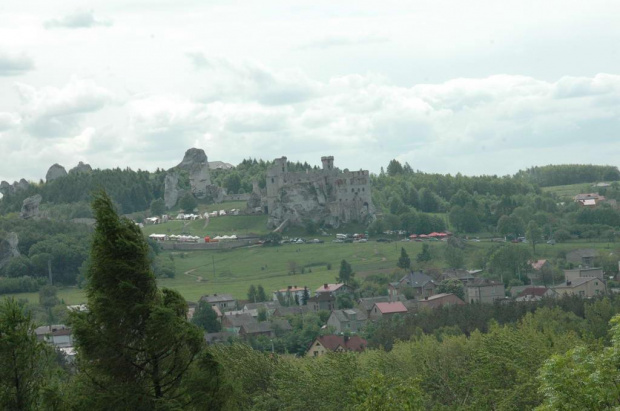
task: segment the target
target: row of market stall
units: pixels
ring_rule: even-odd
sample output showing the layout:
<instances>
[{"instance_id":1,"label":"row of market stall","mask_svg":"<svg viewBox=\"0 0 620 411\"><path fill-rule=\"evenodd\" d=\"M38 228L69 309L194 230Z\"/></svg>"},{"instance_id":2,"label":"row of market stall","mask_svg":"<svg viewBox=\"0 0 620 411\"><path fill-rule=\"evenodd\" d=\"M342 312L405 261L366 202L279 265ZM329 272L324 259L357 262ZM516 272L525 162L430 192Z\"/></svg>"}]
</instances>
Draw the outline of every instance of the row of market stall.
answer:
<instances>
[{"instance_id":1,"label":"row of market stall","mask_svg":"<svg viewBox=\"0 0 620 411\"><path fill-rule=\"evenodd\" d=\"M179 235L171 234L173 235L161 234L152 234L148 237L156 241L164 241L187 242L192 242L196 243L203 242L207 243L211 242L228 241L236 240L239 238L235 235L216 236L212 238L209 236L202 237L198 236L186 235Z\"/></svg>"}]
</instances>

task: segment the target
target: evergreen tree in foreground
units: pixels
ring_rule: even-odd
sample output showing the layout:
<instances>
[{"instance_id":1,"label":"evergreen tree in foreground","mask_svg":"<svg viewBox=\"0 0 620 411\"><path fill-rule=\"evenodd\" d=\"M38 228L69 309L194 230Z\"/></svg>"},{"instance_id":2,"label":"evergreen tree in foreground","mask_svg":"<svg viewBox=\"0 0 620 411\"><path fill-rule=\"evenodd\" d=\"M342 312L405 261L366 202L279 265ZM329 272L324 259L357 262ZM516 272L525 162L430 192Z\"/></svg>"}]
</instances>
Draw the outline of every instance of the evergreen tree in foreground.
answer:
<instances>
[{"instance_id":1,"label":"evergreen tree in foreground","mask_svg":"<svg viewBox=\"0 0 620 411\"><path fill-rule=\"evenodd\" d=\"M51 355L51 349L43 342L38 341L34 331L35 326L29 314L12 298L5 298L0 303L0 409L9 410L25 410L38 409L40 405L40 390L48 381L48 366Z\"/></svg>"},{"instance_id":2,"label":"evergreen tree in foreground","mask_svg":"<svg viewBox=\"0 0 620 411\"><path fill-rule=\"evenodd\" d=\"M77 408L114 409L131 409L135 410L183 407L188 406L192 399L182 388L183 378L203 347L204 341L198 328L186 321L187 304L180 294L169 289L158 290L148 256L148 246L139 228L130 220L118 217L111 200L104 192L94 197L93 208L97 223L92 243L91 260L88 271L88 312L72 314L73 329L78 351L79 377L83 379L83 392Z\"/></svg>"}]
</instances>

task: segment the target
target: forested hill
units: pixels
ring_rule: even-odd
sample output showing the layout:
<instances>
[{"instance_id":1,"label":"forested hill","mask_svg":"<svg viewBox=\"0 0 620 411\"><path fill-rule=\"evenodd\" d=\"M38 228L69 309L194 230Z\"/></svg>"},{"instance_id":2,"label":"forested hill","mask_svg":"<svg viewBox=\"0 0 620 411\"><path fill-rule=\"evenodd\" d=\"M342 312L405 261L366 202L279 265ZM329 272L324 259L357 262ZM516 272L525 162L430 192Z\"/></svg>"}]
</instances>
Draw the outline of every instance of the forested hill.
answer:
<instances>
[{"instance_id":1,"label":"forested hill","mask_svg":"<svg viewBox=\"0 0 620 411\"><path fill-rule=\"evenodd\" d=\"M103 188L119 207L120 211L125 214L147 210L153 200L163 198L166 170L158 169L154 172L139 170L134 172L131 168L97 169L86 172L72 172L48 182L30 183L27 187L5 195L0 201L0 215L20 211L24 199L37 194L42 195L42 205L61 205L72 204L69 210L63 210L62 214L68 218L91 217L89 203L93 192ZM273 162L253 159L245 159L233 169L215 169L210 172L212 182L226 189L229 194L251 193L253 180L258 180L260 188L265 188L266 171ZM288 162L289 171L300 171L318 168L306 163ZM179 188L189 189L189 177L187 171L177 170L179 174Z\"/></svg>"},{"instance_id":2,"label":"forested hill","mask_svg":"<svg viewBox=\"0 0 620 411\"><path fill-rule=\"evenodd\" d=\"M567 165L550 165L538 167L532 167L525 170L521 170L514 176L537 186L544 187L584 183L591 183L605 181L616 181L620 180L620 172L617 166L601 165L565 164Z\"/></svg>"}]
</instances>

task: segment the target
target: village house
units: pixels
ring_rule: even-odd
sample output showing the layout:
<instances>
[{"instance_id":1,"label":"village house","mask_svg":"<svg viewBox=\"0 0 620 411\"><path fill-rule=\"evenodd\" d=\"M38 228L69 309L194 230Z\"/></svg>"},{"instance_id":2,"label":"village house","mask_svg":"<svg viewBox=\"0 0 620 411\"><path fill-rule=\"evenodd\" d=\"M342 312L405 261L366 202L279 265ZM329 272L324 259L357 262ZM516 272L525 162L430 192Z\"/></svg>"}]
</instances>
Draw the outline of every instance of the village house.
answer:
<instances>
[{"instance_id":1,"label":"village house","mask_svg":"<svg viewBox=\"0 0 620 411\"><path fill-rule=\"evenodd\" d=\"M350 332L356 333L365 327L368 317L365 311L360 309L347 309L343 310L333 310L327 322L327 327L333 327L337 333Z\"/></svg>"},{"instance_id":2,"label":"village house","mask_svg":"<svg viewBox=\"0 0 620 411\"><path fill-rule=\"evenodd\" d=\"M254 324L258 323L257 319L249 314L236 314L232 315L224 315L222 318L222 329L231 333L238 334L242 326L250 324Z\"/></svg>"},{"instance_id":3,"label":"village house","mask_svg":"<svg viewBox=\"0 0 620 411\"><path fill-rule=\"evenodd\" d=\"M325 283L320 287L316 289L315 294L317 296L321 294L328 294L333 296L337 296L343 294L351 294L354 290L349 286L342 283L333 284L329 284Z\"/></svg>"},{"instance_id":4,"label":"village house","mask_svg":"<svg viewBox=\"0 0 620 411\"><path fill-rule=\"evenodd\" d=\"M280 306L274 309L272 316L275 317L284 317L292 315L300 315L316 311L314 305L298 306L294 305L289 307L284 306Z\"/></svg>"},{"instance_id":5,"label":"village house","mask_svg":"<svg viewBox=\"0 0 620 411\"><path fill-rule=\"evenodd\" d=\"M311 297L311 291L306 287L299 287L295 286L289 286L286 288L274 291L273 294L273 301L283 301L286 305L290 305L294 303L298 305L303 305L304 293L306 293L308 298Z\"/></svg>"},{"instance_id":6,"label":"village house","mask_svg":"<svg viewBox=\"0 0 620 411\"><path fill-rule=\"evenodd\" d=\"M388 296L365 297L357 299L357 307L365 311L368 316L375 303L380 302L400 301L406 305L407 299L401 295L394 296L396 297Z\"/></svg>"},{"instance_id":7,"label":"village house","mask_svg":"<svg viewBox=\"0 0 620 411\"><path fill-rule=\"evenodd\" d=\"M336 308L336 296L329 293L317 293L315 296L308 299L307 306L312 307L313 311L318 311L325 310L330 311Z\"/></svg>"},{"instance_id":8,"label":"village house","mask_svg":"<svg viewBox=\"0 0 620 411\"><path fill-rule=\"evenodd\" d=\"M393 316L397 314L406 314L408 311L405 305L399 301L391 302L375 303L369 314L369 318L374 321L375 320L380 320L380 319Z\"/></svg>"},{"instance_id":9,"label":"village house","mask_svg":"<svg viewBox=\"0 0 620 411\"><path fill-rule=\"evenodd\" d=\"M560 297L564 295L578 295L584 298L590 298L604 294L606 290L606 285L604 281L597 278L587 277L583 277L581 278L577 278L573 280L569 280L557 286L553 287L553 289L558 295Z\"/></svg>"},{"instance_id":10,"label":"village house","mask_svg":"<svg viewBox=\"0 0 620 411\"><path fill-rule=\"evenodd\" d=\"M218 307L222 312L226 311L235 310L237 307L237 301L229 294L215 294L211 295L206 295L201 297L199 301L204 301L208 303L213 307Z\"/></svg>"},{"instance_id":11,"label":"village house","mask_svg":"<svg viewBox=\"0 0 620 411\"><path fill-rule=\"evenodd\" d=\"M468 303L492 303L497 300L505 298L505 288L503 283L479 278L465 285L465 296Z\"/></svg>"},{"instance_id":12,"label":"village house","mask_svg":"<svg viewBox=\"0 0 620 411\"><path fill-rule=\"evenodd\" d=\"M328 352L342 352L349 351L362 352L367 346L367 341L364 339L356 335L352 336L324 335L325 336L320 336L315 339L306 352L306 356L311 357L317 357L323 355Z\"/></svg>"},{"instance_id":13,"label":"village house","mask_svg":"<svg viewBox=\"0 0 620 411\"><path fill-rule=\"evenodd\" d=\"M545 287L533 287L531 286L526 288L518 294L515 300L519 302L536 302L541 300L544 298L553 298L557 297L557 293L554 289Z\"/></svg>"},{"instance_id":14,"label":"village house","mask_svg":"<svg viewBox=\"0 0 620 411\"><path fill-rule=\"evenodd\" d=\"M534 272L539 272L546 268L550 268L550 263L545 259L540 259L535 261L531 261L530 264L531 267Z\"/></svg>"},{"instance_id":15,"label":"village house","mask_svg":"<svg viewBox=\"0 0 620 411\"><path fill-rule=\"evenodd\" d=\"M604 274L602 268L596 268L581 268L566 270L564 270L565 278L566 281L574 280L578 278L597 278L604 281Z\"/></svg>"},{"instance_id":16,"label":"village house","mask_svg":"<svg viewBox=\"0 0 620 411\"><path fill-rule=\"evenodd\" d=\"M457 296L455 294L441 293L419 300L418 303L420 308L427 307L425 308L433 309L438 308L443 306L458 305L465 305L465 302Z\"/></svg>"},{"instance_id":17,"label":"village house","mask_svg":"<svg viewBox=\"0 0 620 411\"><path fill-rule=\"evenodd\" d=\"M598 256L598 252L593 249L576 249L566 253L566 261L574 265L574 266L587 268L593 266L595 258Z\"/></svg>"},{"instance_id":18,"label":"village house","mask_svg":"<svg viewBox=\"0 0 620 411\"><path fill-rule=\"evenodd\" d=\"M407 288L412 289L414 297L421 298L433 295L437 286L434 280L429 276L420 271L412 271L406 275L397 283L390 283L389 288L389 295L394 296L402 294L404 289Z\"/></svg>"},{"instance_id":19,"label":"village house","mask_svg":"<svg viewBox=\"0 0 620 411\"><path fill-rule=\"evenodd\" d=\"M455 279L460 281L464 284L475 279L474 274L482 270L471 271L463 269L445 269L442 273L440 278L442 281L451 279Z\"/></svg>"},{"instance_id":20,"label":"village house","mask_svg":"<svg viewBox=\"0 0 620 411\"><path fill-rule=\"evenodd\" d=\"M261 310L265 310L268 317L272 315L277 308L282 307L278 301L265 301L267 302L252 303L248 303L244 304L243 309L242 307L243 312L247 313L260 312Z\"/></svg>"},{"instance_id":21,"label":"village house","mask_svg":"<svg viewBox=\"0 0 620 411\"><path fill-rule=\"evenodd\" d=\"M249 323L241 325L238 333L241 338L245 339L259 336L263 335L264 336L271 337L274 335L271 323L265 321L263 322L253 323Z\"/></svg>"}]
</instances>

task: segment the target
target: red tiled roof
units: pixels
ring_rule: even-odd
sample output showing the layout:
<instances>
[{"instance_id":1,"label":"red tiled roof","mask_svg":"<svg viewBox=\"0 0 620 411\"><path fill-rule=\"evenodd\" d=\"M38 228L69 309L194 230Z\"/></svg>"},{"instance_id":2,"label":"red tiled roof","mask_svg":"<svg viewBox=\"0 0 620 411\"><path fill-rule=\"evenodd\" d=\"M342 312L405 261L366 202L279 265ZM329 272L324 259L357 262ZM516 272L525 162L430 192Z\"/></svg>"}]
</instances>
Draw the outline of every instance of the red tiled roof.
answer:
<instances>
[{"instance_id":1,"label":"red tiled roof","mask_svg":"<svg viewBox=\"0 0 620 411\"><path fill-rule=\"evenodd\" d=\"M316 339L328 350L334 351L340 347L342 347L347 350L355 351L360 352L364 350L367 345L367 341L359 336L352 336L345 340L345 336L331 335L323 335L325 336L320 336Z\"/></svg>"},{"instance_id":2,"label":"red tiled roof","mask_svg":"<svg viewBox=\"0 0 620 411\"><path fill-rule=\"evenodd\" d=\"M518 296L518 297L531 296L544 296L544 295L548 290L547 288L533 287L529 288L527 288L522 291Z\"/></svg>"},{"instance_id":3,"label":"red tiled roof","mask_svg":"<svg viewBox=\"0 0 620 411\"><path fill-rule=\"evenodd\" d=\"M543 260L539 260L532 262L531 263L532 268L536 270L541 270L544 265L547 261L546 259L541 259Z\"/></svg>"},{"instance_id":4,"label":"red tiled roof","mask_svg":"<svg viewBox=\"0 0 620 411\"><path fill-rule=\"evenodd\" d=\"M323 292L332 292L337 290L345 284L339 283L337 284L329 284L323 285L318 288L317 288L316 292L320 293Z\"/></svg>"},{"instance_id":5,"label":"red tiled roof","mask_svg":"<svg viewBox=\"0 0 620 411\"><path fill-rule=\"evenodd\" d=\"M406 313L407 309L403 303L399 301L397 302L379 302L375 304L378 309L384 314L399 313Z\"/></svg>"}]
</instances>

